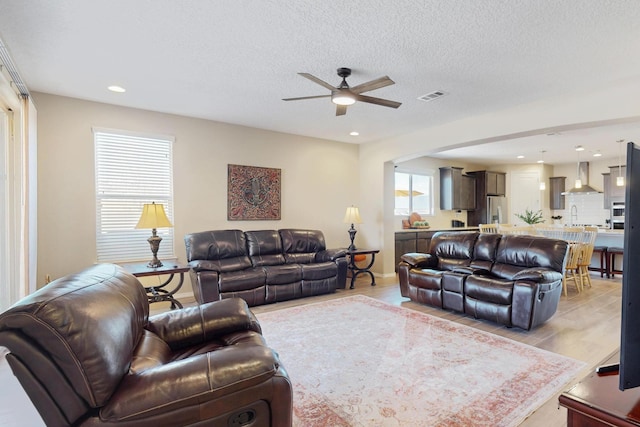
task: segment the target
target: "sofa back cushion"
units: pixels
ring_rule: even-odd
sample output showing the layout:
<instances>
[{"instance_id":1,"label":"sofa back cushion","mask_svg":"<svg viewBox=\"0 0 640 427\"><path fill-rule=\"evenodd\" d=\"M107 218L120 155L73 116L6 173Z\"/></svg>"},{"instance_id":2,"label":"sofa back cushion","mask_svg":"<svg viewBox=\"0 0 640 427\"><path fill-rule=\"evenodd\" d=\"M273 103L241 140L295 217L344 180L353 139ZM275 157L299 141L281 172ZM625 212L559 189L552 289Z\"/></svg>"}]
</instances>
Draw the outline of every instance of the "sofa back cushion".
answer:
<instances>
[{"instance_id":1,"label":"sofa back cushion","mask_svg":"<svg viewBox=\"0 0 640 427\"><path fill-rule=\"evenodd\" d=\"M476 241L474 248L474 254L470 266L475 269L482 269L490 271L494 263L499 243L502 236L501 234L480 233Z\"/></svg>"},{"instance_id":2,"label":"sofa back cushion","mask_svg":"<svg viewBox=\"0 0 640 427\"><path fill-rule=\"evenodd\" d=\"M323 233L318 230L288 229L281 229L279 232L281 239L286 263L300 263L304 264L314 262L317 253L326 249L325 239Z\"/></svg>"},{"instance_id":3,"label":"sofa back cushion","mask_svg":"<svg viewBox=\"0 0 640 427\"><path fill-rule=\"evenodd\" d=\"M431 254L436 256L438 260L438 269L443 270L451 270L457 267L466 267L470 265L473 254L475 242L479 234L478 232L439 232L433 235L431 242Z\"/></svg>"},{"instance_id":4,"label":"sofa back cushion","mask_svg":"<svg viewBox=\"0 0 640 427\"><path fill-rule=\"evenodd\" d=\"M501 278L509 280L513 280L513 276L520 271L527 268L547 268L562 273L569 244L565 241L538 236L522 235L503 235L499 243L496 255L496 260L491 271L495 275Z\"/></svg>"},{"instance_id":5,"label":"sofa back cushion","mask_svg":"<svg viewBox=\"0 0 640 427\"><path fill-rule=\"evenodd\" d=\"M245 233L241 230L224 230L208 231L189 234L184 237L186 249L187 261L191 263L193 261L201 261L198 268L212 270L222 272L235 271L250 268L252 264L247 252L247 246Z\"/></svg>"},{"instance_id":6,"label":"sofa back cushion","mask_svg":"<svg viewBox=\"0 0 640 427\"><path fill-rule=\"evenodd\" d=\"M247 240L249 256L254 267L261 266L285 264L280 235L276 230L263 230L259 231L249 231L245 232Z\"/></svg>"},{"instance_id":7,"label":"sofa back cushion","mask_svg":"<svg viewBox=\"0 0 640 427\"><path fill-rule=\"evenodd\" d=\"M48 378L52 383L61 377L52 371L56 368L90 407L100 407L106 403L129 369L134 351L143 334L149 316L149 307L145 290L136 278L114 264L100 264L92 267L82 272L55 280L22 300L0 315L0 335L11 333L29 343L29 348L42 350L20 353L20 348L11 350L35 371L45 365L41 359L46 357L51 363L49 372L42 373L42 381L53 390L57 384L45 383ZM65 396L70 401L72 396Z\"/></svg>"}]
</instances>

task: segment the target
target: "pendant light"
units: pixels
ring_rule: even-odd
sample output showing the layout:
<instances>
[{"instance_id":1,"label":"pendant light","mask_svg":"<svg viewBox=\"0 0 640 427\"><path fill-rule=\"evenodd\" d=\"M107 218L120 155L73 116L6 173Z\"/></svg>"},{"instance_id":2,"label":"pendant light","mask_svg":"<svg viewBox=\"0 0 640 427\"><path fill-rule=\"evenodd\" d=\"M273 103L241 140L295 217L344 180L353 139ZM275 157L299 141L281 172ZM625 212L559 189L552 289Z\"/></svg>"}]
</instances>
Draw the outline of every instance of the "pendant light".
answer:
<instances>
[{"instance_id":1,"label":"pendant light","mask_svg":"<svg viewBox=\"0 0 640 427\"><path fill-rule=\"evenodd\" d=\"M625 178L622 176L621 171L621 166L622 148L622 144L624 141L624 139L617 141L619 146L619 156L618 172L618 176L616 179L616 186L620 186L620 187L625 185Z\"/></svg>"},{"instance_id":2,"label":"pendant light","mask_svg":"<svg viewBox=\"0 0 640 427\"><path fill-rule=\"evenodd\" d=\"M539 189L542 191L546 190L546 184L544 180L541 180L539 184ZM544 164L544 153L547 151L543 150L541 152L541 159L536 162L539 164ZM544 171L544 165L543 167L543 173Z\"/></svg>"}]
</instances>

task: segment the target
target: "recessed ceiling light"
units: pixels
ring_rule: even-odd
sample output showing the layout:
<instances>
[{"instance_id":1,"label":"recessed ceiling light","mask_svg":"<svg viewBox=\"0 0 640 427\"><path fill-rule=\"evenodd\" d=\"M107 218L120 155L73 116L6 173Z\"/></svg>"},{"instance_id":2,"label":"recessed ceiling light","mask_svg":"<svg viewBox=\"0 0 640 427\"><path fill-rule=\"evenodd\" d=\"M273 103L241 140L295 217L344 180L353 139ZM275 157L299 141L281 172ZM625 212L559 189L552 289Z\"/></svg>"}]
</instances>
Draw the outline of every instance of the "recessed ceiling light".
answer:
<instances>
[{"instance_id":1,"label":"recessed ceiling light","mask_svg":"<svg viewBox=\"0 0 640 427\"><path fill-rule=\"evenodd\" d=\"M126 92L126 88L125 90L123 87L115 85L112 85L108 87L108 90L118 93L122 93Z\"/></svg>"},{"instance_id":2,"label":"recessed ceiling light","mask_svg":"<svg viewBox=\"0 0 640 427\"><path fill-rule=\"evenodd\" d=\"M351 134L349 135L354 136L359 136L359 132L355 131L353 131L349 133Z\"/></svg>"},{"instance_id":3,"label":"recessed ceiling light","mask_svg":"<svg viewBox=\"0 0 640 427\"><path fill-rule=\"evenodd\" d=\"M599 152L594 153L593 156L594 157L601 157L602 155L602 153L598 151Z\"/></svg>"},{"instance_id":4,"label":"recessed ceiling light","mask_svg":"<svg viewBox=\"0 0 640 427\"><path fill-rule=\"evenodd\" d=\"M540 159L542 160L538 160L537 163L541 164L544 163L544 160Z\"/></svg>"},{"instance_id":5,"label":"recessed ceiling light","mask_svg":"<svg viewBox=\"0 0 640 427\"><path fill-rule=\"evenodd\" d=\"M518 155L517 157L518 159L522 159L526 157L523 155Z\"/></svg>"}]
</instances>

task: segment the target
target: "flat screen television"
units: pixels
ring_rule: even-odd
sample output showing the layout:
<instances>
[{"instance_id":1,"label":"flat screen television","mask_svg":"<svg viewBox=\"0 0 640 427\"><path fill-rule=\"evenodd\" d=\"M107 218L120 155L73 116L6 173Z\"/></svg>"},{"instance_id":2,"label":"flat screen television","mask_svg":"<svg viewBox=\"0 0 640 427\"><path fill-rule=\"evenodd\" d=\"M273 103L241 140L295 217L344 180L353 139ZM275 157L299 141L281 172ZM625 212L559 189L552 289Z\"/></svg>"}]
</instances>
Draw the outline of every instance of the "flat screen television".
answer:
<instances>
[{"instance_id":1,"label":"flat screen television","mask_svg":"<svg viewBox=\"0 0 640 427\"><path fill-rule=\"evenodd\" d=\"M630 141L627 145L626 164L624 244L622 290L621 334L619 374L619 389L623 390L640 386L640 147Z\"/></svg>"}]
</instances>

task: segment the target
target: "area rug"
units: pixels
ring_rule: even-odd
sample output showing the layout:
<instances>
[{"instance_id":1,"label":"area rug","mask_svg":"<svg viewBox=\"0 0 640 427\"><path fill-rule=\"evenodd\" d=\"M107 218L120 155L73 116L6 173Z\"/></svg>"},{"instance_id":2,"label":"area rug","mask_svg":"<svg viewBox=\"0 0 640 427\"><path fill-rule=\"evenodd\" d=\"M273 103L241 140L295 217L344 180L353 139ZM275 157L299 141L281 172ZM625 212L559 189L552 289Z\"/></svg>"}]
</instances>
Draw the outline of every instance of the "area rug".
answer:
<instances>
[{"instance_id":1,"label":"area rug","mask_svg":"<svg viewBox=\"0 0 640 427\"><path fill-rule=\"evenodd\" d=\"M359 295L258 314L267 343L277 351L292 381L294 390L294 425L302 427L327 426L516 426L575 376L586 365L582 362L419 312Z\"/></svg>"}]
</instances>

